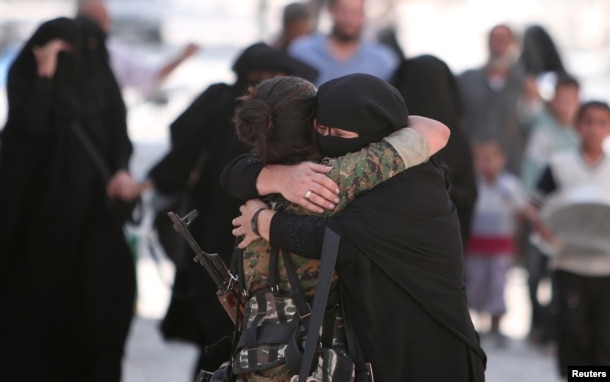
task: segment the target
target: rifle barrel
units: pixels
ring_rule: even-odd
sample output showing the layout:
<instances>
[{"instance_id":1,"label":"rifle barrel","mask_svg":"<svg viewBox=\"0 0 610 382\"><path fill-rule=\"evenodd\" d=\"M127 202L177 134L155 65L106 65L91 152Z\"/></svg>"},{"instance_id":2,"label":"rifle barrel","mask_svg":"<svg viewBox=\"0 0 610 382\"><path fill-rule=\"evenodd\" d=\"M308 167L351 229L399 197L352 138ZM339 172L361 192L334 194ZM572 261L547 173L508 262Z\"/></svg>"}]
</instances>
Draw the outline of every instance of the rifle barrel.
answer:
<instances>
[{"instance_id":1,"label":"rifle barrel","mask_svg":"<svg viewBox=\"0 0 610 382\"><path fill-rule=\"evenodd\" d=\"M202 250L193 237L188 229L188 225L194 220L198 213L195 209L183 218L173 212L168 212L168 215L174 224L173 225L174 230L181 234L185 239L196 255L194 261L199 263L204 266L207 272L208 272L220 291L225 291L232 287L230 273L227 267L218 254L209 254Z\"/></svg>"}]
</instances>

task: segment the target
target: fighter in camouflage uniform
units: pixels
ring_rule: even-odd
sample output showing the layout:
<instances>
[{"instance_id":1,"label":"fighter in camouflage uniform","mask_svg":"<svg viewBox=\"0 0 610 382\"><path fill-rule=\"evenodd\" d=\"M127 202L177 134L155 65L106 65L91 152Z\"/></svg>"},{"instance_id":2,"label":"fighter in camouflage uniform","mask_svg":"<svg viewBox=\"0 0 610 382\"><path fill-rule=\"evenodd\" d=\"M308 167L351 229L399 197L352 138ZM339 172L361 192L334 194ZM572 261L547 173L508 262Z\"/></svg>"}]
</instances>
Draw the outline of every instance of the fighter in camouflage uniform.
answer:
<instances>
[{"instance_id":1,"label":"fighter in camouflage uniform","mask_svg":"<svg viewBox=\"0 0 610 382\"><path fill-rule=\"evenodd\" d=\"M338 212L361 192L368 190L381 182L406 169L405 164L390 142L392 137L387 140L380 141L359 152L336 159L325 158L322 162L334 168L328 175L338 184L341 191L340 200L335 210L326 212L325 215L330 215ZM267 241L261 239L251 243L243 253L244 285L249 299L246 305L246 318L241 336L253 326L254 319L259 319L258 325L272 325L291 321L297 312L295 306L284 306L284 319L274 305L269 281L270 269L271 247ZM237 381L288 381L293 374L282 360L287 344L261 344L255 348L242 349L238 352L233 368L234 372L251 368L248 355L252 352L256 352L257 367L263 367L270 364L281 364L276 367L240 375ZM289 258L295 270L303 294L308 297L313 297L316 287L318 270L320 261L290 254ZM415 165L423 162L426 158L425 150L427 143L411 129L404 129L399 134L410 135L414 139L407 141L414 146L413 157L409 160L408 165ZM281 295L289 296L292 290L283 257L278 255L278 288ZM312 213L297 205L289 203L281 197L276 197L271 201L275 209L295 214L309 214ZM258 290L267 290L268 298L264 299L267 303L266 312L262 312L254 295ZM333 333L333 345L341 345L343 333ZM333 290L336 285L336 277L333 278ZM337 318L340 321L340 313ZM264 314L264 318L259 317Z\"/></svg>"},{"instance_id":2,"label":"fighter in camouflage uniform","mask_svg":"<svg viewBox=\"0 0 610 382\"><path fill-rule=\"evenodd\" d=\"M299 364L290 362L291 340L295 339L301 350L304 339L306 318L315 291L320 261L291 254L272 248L267 241L260 239L251 243L242 253L240 275L246 294L244 319L232 366L233 373L237 375L237 381L253 381L257 382L288 381L298 373ZM340 186L339 202L334 210L325 212L324 217L337 213L359 194L388 179L407 168L424 162L429 156L428 142L412 128L401 129L361 150L339 158L324 158L321 162L333 168L327 175ZM319 360L319 368L332 368L331 364L347 356L342 350L345 346L345 334L343 330L341 310L338 299L332 297L337 288L337 280L334 274L328 313L330 320L325 319L321 334L323 346L329 348ZM308 210L288 202L279 195L274 195L265 200L276 210L280 210L293 214L312 214ZM299 296L303 296L308 304L302 312L303 306L299 307ZM290 333L289 337L277 341L278 333ZM323 370L317 370L313 373L322 380ZM404 117L405 125L408 117L404 106L405 113ZM238 108L237 128L240 129ZM276 335L263 335L265 331ZM395 102L403 102L401 98Z\"/></svg>"}]
</instances>

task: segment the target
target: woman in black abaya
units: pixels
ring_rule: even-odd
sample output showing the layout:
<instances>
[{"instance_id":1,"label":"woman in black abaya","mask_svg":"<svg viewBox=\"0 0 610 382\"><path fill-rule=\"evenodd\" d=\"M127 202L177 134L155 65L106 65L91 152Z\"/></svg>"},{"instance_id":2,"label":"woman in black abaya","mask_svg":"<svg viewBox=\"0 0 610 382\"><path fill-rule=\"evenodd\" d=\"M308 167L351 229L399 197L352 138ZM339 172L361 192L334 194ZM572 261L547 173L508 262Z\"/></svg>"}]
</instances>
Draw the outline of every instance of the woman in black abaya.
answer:
<instances>
[{"instance_id":1,"label":"woman in black abaya","mask_svg":"<svg viewBox=\"0 0 610 382\"><path fill-rule=\"evenodd\" d=\"M403 60L391 83L400 90L412 113L435 119L445 123L451 130L451 136L445 149L439 154L441 158L450 168L449 177L451 183L450 196L458 211L462 240L465 244L469 236L472 213L477 195L473 164L468 141L462 129L463 118L461 100L457 88L455 77L445 62L432 55L422 55Z\"/></svg>"},{"instance_id":2,"label":"woman in black abaya","mask_svg":"<svg viewBox=\"0 0 610 382\"><path fill-rule=\"evenodd\" d=\"M260 217L257 221L259 232L267 232L270 245L310 258L320 258L325 225L341 235L336 267L340 285L349 354L355 359L357 367L364 362L371 362L375 381L440 381L483 382L487 356L480 346L468 310L463 281L463 254L457 210L447 191L447 174L437 153L428 161L399 174L360 195L339 214L329 217L291 215L277 211L263 230ZM374 113L376 120L394 114L391 103L378 102L381 98L356 76L347 76L329 81L318 88L317 122L328 127L349 126L350 131L359 132L359 139L317 135L317 140L321 153L331 156L338 156L358 150L375 139L365 134L367 104L375 104L388 113ZM261 166L235 161L234 167L227 167L224 180L230 192L244 199L256 195L256 179ZM254 199L241 208L242 215L234 220L234 225L240 227L237 232L245 235L244 241L260 236L252 233L251 224L253 212L266 206ZM368 89L360 94L353 89Z\"/></svg>"},{"instance_id":3,"label":"woman in black abaya","mask_svg":"<svg viewBox=\"0 0 610 382\"><path fill-rule=\"evenodd\" d=\"M460 230L463 243L467 242L470 232L471 218L477 195L473 163L469 143L463 131L463 116L462 103L455 77L448 65L438 57L427 54L407 58L400 45L393 28L388 28L381 31L378 36L379 41L393 49L402 59L390 82L394 86L399 90L413 115L420 115L440 121L451 129L451 135L448 144L439 154L441 158L450 168L449 177L451 184L449 192L451 199L455 204L458 212L460 223Z\"/></svg>"},{"instance_id":4,"label":"woman in black abaya","mask_svg":"<svg viewBox=\"0 0 610 382\"><path fill-rule=\"evenodd\" d=\"M132 147L127 135L125 107L117 85L108 65L103 33L92 24L80 19L58 18L42 24L25 45L9 70L7 89L9 108L0 155L0 301L3 311L0 320L0 381L119 381L124 348L134 308L135 274L133 259L124 239L122 225L107 209L109 199L130 200L128 191L134 183L127 169ZM74 128L79 129L99 154L101 162L97 164ZM106 175L99 169L106 166Z\"/></svg>"}]
</instances>

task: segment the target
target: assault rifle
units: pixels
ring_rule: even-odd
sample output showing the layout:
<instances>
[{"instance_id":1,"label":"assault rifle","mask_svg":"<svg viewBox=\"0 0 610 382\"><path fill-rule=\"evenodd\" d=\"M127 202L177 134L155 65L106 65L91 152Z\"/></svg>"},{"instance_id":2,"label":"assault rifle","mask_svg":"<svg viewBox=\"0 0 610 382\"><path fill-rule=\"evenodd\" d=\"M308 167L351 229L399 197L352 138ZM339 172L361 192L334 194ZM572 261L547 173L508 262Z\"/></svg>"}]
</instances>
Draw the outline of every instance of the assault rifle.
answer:
<instances>
[{"instance_id":1,"label":"assault rifle","mask_svg":"<svg viewBox=\"0 0 610 382\"><path fill-rule=\"evenodd\" d=\"M233 275L217 253L208 254L201 249L187 228L198 215L198 210L193 210L182 218L174 212L168 212L168 216L172 221L174 230L181 234L195 253L194 261L200 263L207 271L218 288L217 295L221 304L235 325L238 315L239 307L237 277Z\"/></svg>"}]
</instances>

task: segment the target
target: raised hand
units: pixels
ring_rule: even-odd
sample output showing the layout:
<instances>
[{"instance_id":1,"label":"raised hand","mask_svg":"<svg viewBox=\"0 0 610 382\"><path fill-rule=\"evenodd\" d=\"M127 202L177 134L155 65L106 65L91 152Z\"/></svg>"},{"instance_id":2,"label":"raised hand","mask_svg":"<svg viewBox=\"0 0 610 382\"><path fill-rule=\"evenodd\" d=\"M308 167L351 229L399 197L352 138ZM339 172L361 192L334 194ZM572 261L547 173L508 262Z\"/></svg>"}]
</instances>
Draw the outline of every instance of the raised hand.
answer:
<instances>
[{"instance_id":1,"label":"raised hand","mask_svg":"<svg viewBox=\"0 0 610 382\"><path fill-rule=\"evenodd\" d=\"M68 51L72 50L72 45L64 40L60 39L54 39L41 46L34 46L32 50L36 60L37 66L37 71L39 76L49 78L53 78L57 68L57 56L60 51Z\"/></svg>"}]
</instances>

